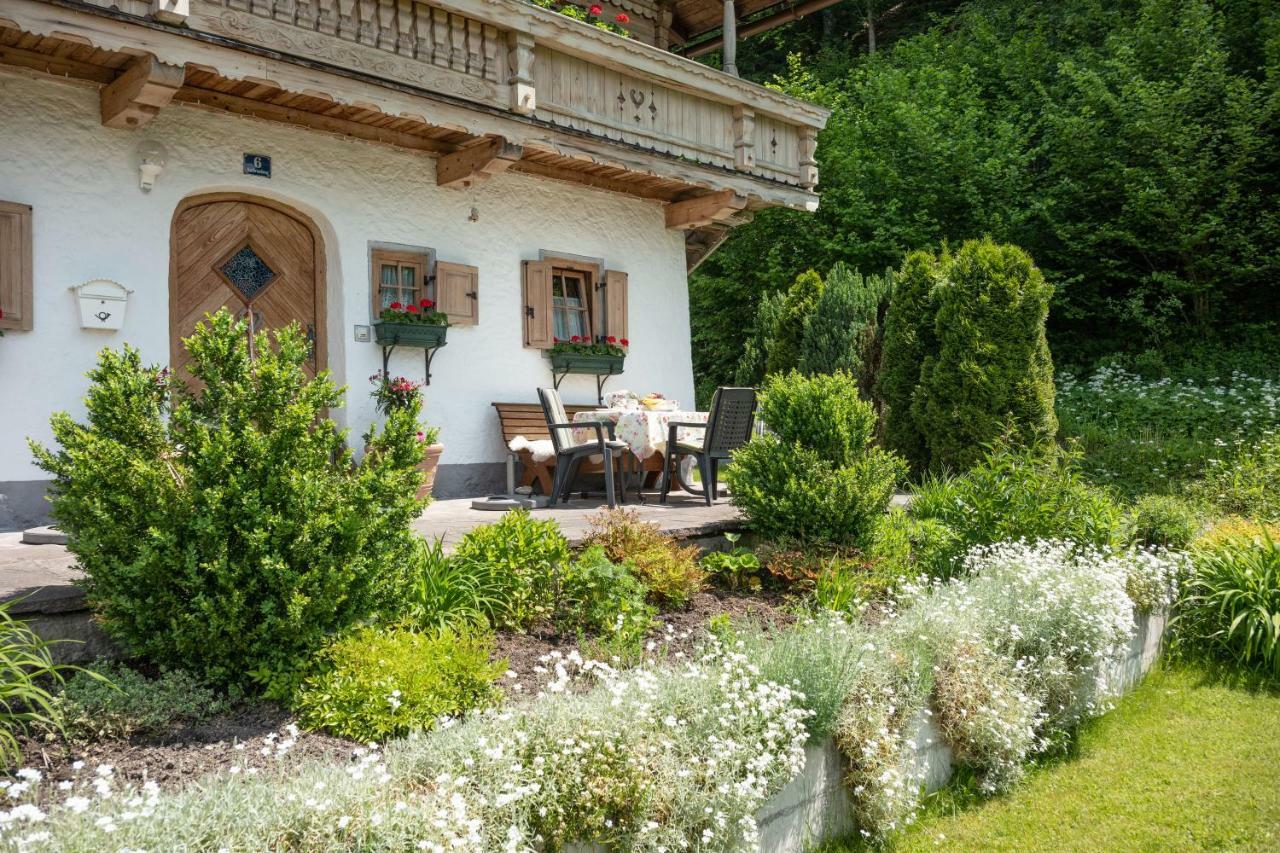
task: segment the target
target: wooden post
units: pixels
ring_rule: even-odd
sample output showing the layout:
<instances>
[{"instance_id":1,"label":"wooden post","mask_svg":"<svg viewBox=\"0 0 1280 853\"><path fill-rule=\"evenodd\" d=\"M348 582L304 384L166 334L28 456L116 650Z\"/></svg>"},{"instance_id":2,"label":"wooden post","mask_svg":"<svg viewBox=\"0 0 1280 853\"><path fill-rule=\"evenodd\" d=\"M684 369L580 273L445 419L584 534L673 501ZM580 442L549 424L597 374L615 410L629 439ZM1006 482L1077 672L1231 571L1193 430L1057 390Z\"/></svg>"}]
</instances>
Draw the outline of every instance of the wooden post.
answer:
<instances>
[{"instance_id":1,"label":"wooden post","mask_svg":"<svg viewBox=\"0 0 1280 853\"><path fill-rule=\"evenodd\" d=\"M818 182L818 171L816 158L817 136L817 129L812 127L804 127L800 129L799 142L799 159L800 183L804 189L813 190Z\"/></svg>"},{"instance_id":2,"label":"wooden post","mask_svg":"<svg viewBox=\"0 0 1280 853\"><path fill-rule=\"evenodd\" d=\"M723 55L722 70L726 73L738 77L738 72L736 64L736 46L737 42L736 21L736 12L734 0L724 0L723 15Z\"/></svg>"},{"instance_id":3,"label":"wooden post","mask_svg":"<svg viewBox=\"0 0 1280 853\"><path fill-rule=\"evenodd\" d=\"M509 109L517 114L532 115L536 110L536 94L533 75L534 53L534 40L532 35L515 31L508 31L507 36L509 75Z\"/></svg>"}]
</instances>

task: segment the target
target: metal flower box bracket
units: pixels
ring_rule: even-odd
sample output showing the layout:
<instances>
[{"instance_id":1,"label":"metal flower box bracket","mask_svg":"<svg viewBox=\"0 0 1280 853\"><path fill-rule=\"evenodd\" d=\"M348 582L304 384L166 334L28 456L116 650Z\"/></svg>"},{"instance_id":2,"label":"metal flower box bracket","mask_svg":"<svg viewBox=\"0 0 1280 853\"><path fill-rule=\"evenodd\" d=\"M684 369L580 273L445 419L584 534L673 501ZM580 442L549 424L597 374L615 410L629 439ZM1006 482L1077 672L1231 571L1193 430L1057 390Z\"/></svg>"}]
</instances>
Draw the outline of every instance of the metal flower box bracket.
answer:
<instances>
[{"instance_id":1,"label":"metal flower box bracket","mask_svg":"<svg viewBox=\"0 0 1280 853\"><path fill-rule=\"evenodd\" d=\"M603 405L603 386L609 377L623 373L625 356L620 355L567 353L563 352L549 355L553 377L553 385L558 390L564 377L571 373L596 375L598 404Z\"/></svg>"},{"instance_id":2,"label":"metal flower box bracket","mask_svg":"<svg viewBox=\"0 0 1280 853\"><path fill-rule=\"evenodd\" d=\"M420 348L424 350L425 368L424 385L430 385L431 367L435 353L446 344L448 326L422 323L397 323L380 321L373 324L376 341L382 348L384 374L389 373L389 357L396 347Z\"/></svg>"}]
</instances>

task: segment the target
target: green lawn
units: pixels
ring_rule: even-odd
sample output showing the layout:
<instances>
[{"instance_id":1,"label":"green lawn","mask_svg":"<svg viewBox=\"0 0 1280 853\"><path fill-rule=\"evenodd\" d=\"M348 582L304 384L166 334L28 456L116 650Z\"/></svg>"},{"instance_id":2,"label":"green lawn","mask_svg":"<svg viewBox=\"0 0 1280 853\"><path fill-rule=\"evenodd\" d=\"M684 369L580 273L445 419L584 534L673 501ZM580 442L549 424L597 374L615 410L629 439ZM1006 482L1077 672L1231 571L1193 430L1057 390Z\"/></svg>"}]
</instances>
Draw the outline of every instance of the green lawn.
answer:
<instances>
[{"instance_id":1,"label":"green lawn","mask_svg":"<svg viewBox=\"0 0 1280 853\"><path fill-rule=\"evenodd\" d=\"M895 842L893 849L1030 850L1280 850L1280 692L1254 692L1214 683L1193 669L1154 673L1113 711L1085 727L1073 757L1036 770L1008 796L964 804L948 793L934 798L918 825Z\"/></svg>"}]
</instances>

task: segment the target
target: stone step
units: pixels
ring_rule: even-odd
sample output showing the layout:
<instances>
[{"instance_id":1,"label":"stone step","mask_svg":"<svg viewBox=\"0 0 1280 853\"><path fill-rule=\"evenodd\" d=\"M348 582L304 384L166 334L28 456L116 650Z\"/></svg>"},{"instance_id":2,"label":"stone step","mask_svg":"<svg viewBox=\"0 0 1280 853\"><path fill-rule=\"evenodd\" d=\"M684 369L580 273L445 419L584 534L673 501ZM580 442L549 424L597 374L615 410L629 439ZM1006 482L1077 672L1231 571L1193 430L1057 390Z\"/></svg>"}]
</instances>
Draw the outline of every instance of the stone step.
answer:
<instances>
[{"instance_id":1,"label":"stone step","mask_svg":"<svg viewBox=\"0 0 1280 853\"><path fill-rule=\"evenodd\" d=\"M42 526L23 530L22 543L32 545L67 545L67 534L52 526Z\"/></svg>"}]
</instances>

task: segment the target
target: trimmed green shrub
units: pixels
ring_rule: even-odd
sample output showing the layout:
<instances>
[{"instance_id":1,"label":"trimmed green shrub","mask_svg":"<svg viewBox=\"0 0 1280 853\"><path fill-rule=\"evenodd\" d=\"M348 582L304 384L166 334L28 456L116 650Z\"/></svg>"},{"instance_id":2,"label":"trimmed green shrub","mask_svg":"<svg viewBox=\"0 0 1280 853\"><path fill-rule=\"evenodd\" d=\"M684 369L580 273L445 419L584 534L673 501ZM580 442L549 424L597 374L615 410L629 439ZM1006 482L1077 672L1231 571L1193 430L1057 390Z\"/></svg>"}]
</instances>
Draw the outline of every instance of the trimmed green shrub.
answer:
<instances>
[{"instance_id":1,"label":"trimmed green shrub","mask_svg":"<svg viewBox=\"0 0 1280 853\"><path fill-rule=\"evenodd\" d=\"M34 632L26 621L15 619L9 612L13 601L0 603L0 768L9 768L21 759L21 750L16 735L29 733L33 727L57 728L60 723L56 700L50 688L62 683L64 667L55 664L51 653L52 645Z\"/></svg>"},{"instance_id":2,"label":"trimmed green shrub","mask_svg":"<svg viewBox=\"0 0 1280 853\"><path fill-rule=\"evenodd\" d=\"M123 738L163 734L173 726L201 722L228 709L230 703L191 675L181 670L162 671L156 678L149 678L121 663L106 662L96 664L70 677L55 700L65 736L74 741L87 741L105 738Z\"/></svg>"},{"instance_id":3,"label":"trimmed green shrub","mask_svg":"<svg viewBox=\"0 0 1280 853\"><path fill-rule=\"evenodd\" d=\"M554 520L535 520L526 508L505 512L496 523L474 528L461 538L453 554L456 571L478 577L478 583L488 590L486 596L496 604L488 611L498 626L522 629L536 622L551 620L554 614L556 598L571 557L569 544Z\"/></svg>"},{"instance_id":4,"label":"trimmed green shrub","mask_svg":"<svg viewBox=\"0 0 1280 853\"><path fill-rule=\"evenodd\" d=\"M1198 542L1192 552L1193 567L1175 621L1175 636L1180 647L1206 653L1265 673L1271 677L1280 677L1280 544L1265 528L1256 536L1220 536Z\"/></svg>"},{"instance_id":5,"label":"trimmed green shrub","mask_svg":"<svg viewBox=\"0 0 1280 853\"><path fill-rule=\"evenodd\" d=\"M770 431L736 451L725 478L731 488L733 503L741 509L753 529L765 538L809 544L860 547L868 543L875 520L885 510L904 467L900 459L871 444L876 421L871 405L859 398L855 381L846 373L807 377L794 373L769 377L760 393L760 414Z\"/></svg>"},{"instance_id":6,"label":"trimmed green shrub","mask_svg":"<svg viewBox=\"0 0 1280 853\"><path fill-rule=\"evenodd\" d=\"M782 313L785 296L785 292L768 292L761 296L750 337L745 341L734 371L734 384L741 387L754 386L762 382L766 371L767 342L775 338ZM702 399L708 402L711 395L709 390Z\"/></svg>"},{"instance_id":7,"label":"trimmed green shrub","mask_svg":"<svg viewBox=\"0 0 1280 853\"><path fill-rule=\"evenodd\" d=\"M599 546L610 561L627 564L649 591L653 600L663 605L682 606L706 584L706 573L698 563L699 549L695 546L682 546L673 538L662 533L656 524L642 522L635 510L616 509L602 511L589 519L591 528L583 543L587 546Z\"/></svg>"},{"instance_id":8,"label":"trimmed green shrub","mask_svg":"<svg viewBox=\"0 0 1280 853\"><path fill-rule=\"evenodd\" d=\"M924 437L912 414L912 401L919 383L921 366L928 358L936 356L938 347L934 325L936 313L932 296L933 289L950 258L944 253L941 258L923 250L907 254L895 277L892 297L885 316L883 354L875 391L883 406L885 444L891 450L901 455L917 473L928 465L928 454Z\"/></svg>"},{"instance_id":9,"label":"trimmed green shrub","mask_svg":"<svg viewBox=\"0 0 1280 853\"><path fill-rule=\"evenodd\" d=\"M421 505L415 495L420 480L417 411L395 411L369 438L369 453L355 466L342 433L326 416L341 405L341 394L326 372L307 378L310 343L296 326L254 336L255 357L250 357L245 325L222 310L200 324L184 344L190 355L191 385L157 366L144 367L137 349L104 350L90 377L86 424L60 412L51 419L58 450L31 445L38 465L53 475L52 510L84 572L86 597L107 632L133 652L160 665L185 669L216 684L265 683L273 696L290 693L293 670L334 633L397 604L413 543L408 524Z\"/></svg>"},{"instance_id":10,"label":"trimmed green shrub","mask_svg":"<svg viewBox=\"0 0 1280 853\"><path fill-rule=\"evenodd\" d=\"M302 725L366 743L377 742L431 728L439 718L494 704L502 695L495 682L508 668L505 660L489 663L494 646L492 635L452 627L426 633L400 627L368 627L357 630L331 644L318 655L315 674L305 679L293 702Z\"/></svg>"},{"instance_id":11,"label":"trimmed green shrub","mask_svg":"<svg viewBox=\"0 0 1280 853\"><path fill-rule=\"evenodd\" d=\"M801 354L801 342L805 327L824 291L824 283L816 271L808 270L798 276L786 292L781 302L776 319L765 340L765 365L767 374L777 374L797 369Z\"/></svg>"},{"instance_id":12,"label":"trimmed green shrub","mask_svg":"<svg viewBox=\"0 0 1280 853\"><path fill-rule=\"evenodd\" d=\"M1057 429L1054 407L1053 366L1044 329L1052 289L1025 251L987 239L967 241L952 258L931 296L937 312L934 322L938 346L936 354L927 354L920 368L920 383L911 410L928 448L930 467L935 470L965 470L981 458L982 446L1008 434L1021 445L1044 445L1054 440Z\"/></svg>"},{"instance_id":13,"label":"trimmed green shrub","mask_svg":"<svg viewBox=\"0 0 1280 853\"><path fill-rule=\"evenodd\" d=\"M1147 495L1138 500L1128 514L1127 529L1129 539L1138 544L1181 550L1186 548L1202 531L1203 521L1200 513L1194 505L1175 497L1164 495Z\"/></svg>"},{"instance_id":14,"label":"trimmed green shrub","mask_svg":"<svg viewBox=\"0 0 1280 853\"><path fill-rule=\"evenodd\" d=\"M874 437L876 418L871 406L857 396L856 382L850 375L842 372L805 376L794 372L769 378L759 395L759 415L771 432L784 444L796 444L813 451L836 467L846 466L865 455Z\"/></svg>"},{"instance_id":15,"label":"trimmed green shrub","mask_svg":"<svg viewBox=\"0 0 1280 853\"><path fill-rule=\"evenodd\" d=\"M929 477L913 494L909 512L916 520L932 520L954 533L954 539L938 533L929 563L920 567L934 577L948 577L960 568L956 560L973 546L1009 540L1068 539L1080 544L1104 548L1120 544L1124 514L1108 492L1085 483L1071 454L1055 449L1044 451L1001 443L989 449L986 456L966 473L955 477Z\"/></svg>"},{"instance_id":16,"label":"trimmed green shrub","mask_svg":"<svg viewBox=\"0 0 1280 853\"><path fill-rule=\"evenodd\" d=\"M842 264L836 264L827 275L825 286L804 326L797 368L801 373L814 374L842 371L856 377L862 398L872 400L876 377L880 364L883 335L882 319L893 285L893 270L886 270L883 275L864 276Z\"/></svg>"}]
</instances>

